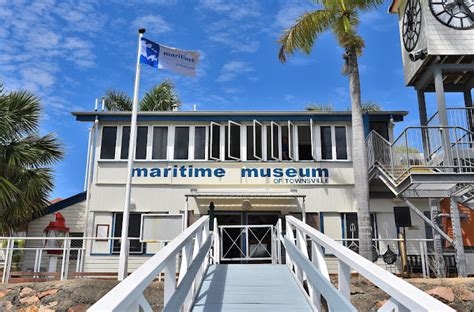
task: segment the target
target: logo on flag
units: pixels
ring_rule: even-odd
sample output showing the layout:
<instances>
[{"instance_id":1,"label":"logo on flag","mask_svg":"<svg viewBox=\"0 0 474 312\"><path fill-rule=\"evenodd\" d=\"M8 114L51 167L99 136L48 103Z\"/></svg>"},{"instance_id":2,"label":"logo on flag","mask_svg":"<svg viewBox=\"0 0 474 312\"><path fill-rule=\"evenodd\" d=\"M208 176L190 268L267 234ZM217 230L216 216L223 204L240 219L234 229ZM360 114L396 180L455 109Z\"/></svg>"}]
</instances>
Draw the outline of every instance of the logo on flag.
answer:
<instances>
[{"instance_id":1,"label":"logo on flag","mask_svg":"<svg viewBox=\"0 0 474 312\"><path fill-rule=\"evenodd\" d=\"M199 61L199 53L195 51L186 51L161 45L142 37L141 39L140 56L140 63L149 65L156 68L170 70L177 73L189 76L195 76L196 67Z\"/></svg>"}]
</instances>

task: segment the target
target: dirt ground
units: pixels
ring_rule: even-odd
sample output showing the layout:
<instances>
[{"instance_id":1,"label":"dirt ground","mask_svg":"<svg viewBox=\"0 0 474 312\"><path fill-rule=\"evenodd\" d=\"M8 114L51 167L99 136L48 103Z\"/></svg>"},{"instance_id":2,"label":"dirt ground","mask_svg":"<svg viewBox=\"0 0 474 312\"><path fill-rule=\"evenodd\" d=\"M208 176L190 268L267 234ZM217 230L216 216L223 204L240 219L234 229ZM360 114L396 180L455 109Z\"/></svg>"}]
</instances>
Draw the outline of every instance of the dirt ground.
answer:
<instances>
[{"instance_id":1,"label":"dirt ground","mask_svg":"<svg viewBox=\"0 0 474 312\"><path fill-rule=\"evenodd\" d=\"M112 280L82 279L63 281L4 285L0 285L0 311L50 312L55 311L80 312L84 311L118 283ZM474 311L474 278L453 278L451 279L405 279L410 283L425 291L440 287L451 289L454 296L453 302L444 301L458 311ZM351 301L359 311L376 311L388 296L382 291L363 278L359 277L353 277L351 287ZM163 303L163 284L155 281L145 292L145 296L155 311L161 311Z\"/></svg>"}]
</instances>

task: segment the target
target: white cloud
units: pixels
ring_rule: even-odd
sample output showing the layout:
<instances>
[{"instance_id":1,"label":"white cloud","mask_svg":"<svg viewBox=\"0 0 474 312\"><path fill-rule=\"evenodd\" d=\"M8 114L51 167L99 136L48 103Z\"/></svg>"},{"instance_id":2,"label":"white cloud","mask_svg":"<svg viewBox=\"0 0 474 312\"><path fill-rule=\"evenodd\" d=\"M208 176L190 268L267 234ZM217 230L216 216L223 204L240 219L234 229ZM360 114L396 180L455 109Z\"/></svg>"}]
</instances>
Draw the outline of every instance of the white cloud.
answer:
<instances>
[{"instance_id":1,"label":"white cloud","mask_svg":"<svg viewBox=\"0 0 474 312\"><path fill-rule=\"evenodd\" d=\"M215 43L229 47L231 52L238 53L242 52L247 53L254 53L260 48L260 42L257 35L262 32L265 27L264 17L261 13L260 2L253 0L240 1L230 0L201 0L197 9L199 13L200 18L204 20L204 29L207 34L209 41Z\"/></svg>"},{"instance_id":2,"label":"white cloud","mask_svg":"<svg viewBox=\"0 0 474 312\"><path fill-rule=\"evenodd\" d=\"M0 67L2 71L2 80L8 89L28 89L47 102L62 91L57 87L68 78L69 74L84 68L94 67L96 57L92 40L102 29L106 19L100 12L95 1L89 0L76 1L72 0L66 0L58 2L53 0L31 1L0 1ZM64 113L68 111L67 106L55 105L45 105L49 112ZM68 66L68 72L62 70L63 66ZM61 80L57 76L61 74Z\"/></svg>"},{"instance_id":3,"label":"white cloud","mask_svg":"<svg viewBox=\"0 0 474 312\"><path fill-rule=\"evenodd\" d=\"M223 14L232 19L239 20L246 18L256 17L260 16L260 6L258 1L252 0L230 1L232 0L200 0L200 6L204 9L212 11Z\"/></svg>"},{"instance_id":4,"label":"white cloud","mask_svg":"<svg viewBox=\"0 0 474 312\"><path fill-rule=\"evenodd\" d=\"M221 72L217 79L218 82L226 82L230 81L234 79L238 76L242 74L247 73L254 71L254 69L248 62L238 61L234 61L227 63L222 67Z\"/></svg>"},{"instance_id":5,"label":"white cloud","mask_svg":"<svg viewBox=\"0 0 474 312\"><path fill-rule=\"evenodd\" d=\"M160 16L158 15L148 15L136 18L132 24L135 29L144 28L148 28L153 29L154 34L155 33L163 33L168 32L172 30L171 26Z\"/></svg>"},{"instance_id":6,"label":"white cloud","mask_svg":"<svg viewBox=\"0 0 474 312\"><path fill-rule=\"evenodd\" d=\"M288 1L283 3L275 17L275 21L274 28L281 31L289 27L294 24L297 18L302 15L306 12L311 11L316 9L316 6L309 1Z\"/></svg>"}]
</instances>

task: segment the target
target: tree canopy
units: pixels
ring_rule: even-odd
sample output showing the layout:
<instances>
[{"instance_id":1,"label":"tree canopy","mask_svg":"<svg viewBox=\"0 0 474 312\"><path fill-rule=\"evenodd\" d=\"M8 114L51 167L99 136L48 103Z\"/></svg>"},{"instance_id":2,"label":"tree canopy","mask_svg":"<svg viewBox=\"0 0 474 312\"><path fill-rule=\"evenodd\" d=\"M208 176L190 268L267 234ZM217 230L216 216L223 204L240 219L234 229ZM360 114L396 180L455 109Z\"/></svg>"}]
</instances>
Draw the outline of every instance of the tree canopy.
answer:
<instances>
[{"instance_id":1,"label":"tree canopy","mask_svg":"<svg viewBox=\"0 0 474 312\"><path fill-rule=\"evenodd\" d=\"M40 213L49 205L48 197L53 188L54 180L52 166L62 159L63 155L62 146L56 137L52 134L47 134L42 137L39 133L39 123L41 111L41 107L39 99L31 93L23 90L19 91L5 92L3 85L0 85L0 229L4 232L12 231L16 227L24 224L30 220L35 214Z\"/></svg>"},{"instance_id":2,"label":"tree canopy","mask_svg":"<svg viewBox=\"0 0 474 312\"><path fill-rule=\"evenodd\" d=\"M145 94L139 103L139 110L144 111L170 111L176 106L180 106L180 101L175 89L174 85L170 80L166 80L155 86ZM108 89L104 97L107 110L112 111L131 111L133 102L131 97L127 94L125 92Z\"/></svg>"}]
</instances>

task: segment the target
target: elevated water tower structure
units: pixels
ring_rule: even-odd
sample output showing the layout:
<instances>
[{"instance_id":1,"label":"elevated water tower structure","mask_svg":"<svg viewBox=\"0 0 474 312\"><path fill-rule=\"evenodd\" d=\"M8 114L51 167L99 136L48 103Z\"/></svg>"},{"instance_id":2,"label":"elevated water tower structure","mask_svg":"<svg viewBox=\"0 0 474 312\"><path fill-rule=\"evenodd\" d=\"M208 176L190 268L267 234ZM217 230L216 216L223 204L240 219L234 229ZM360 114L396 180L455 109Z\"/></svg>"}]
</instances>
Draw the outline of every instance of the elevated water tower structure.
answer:
<instances>
[{"instance_id":1,"label":"elevated water tower structure","mask_svg":"<svg viewBox=\"0 0 474 312\"><path fill-rule=\"evenodd\" d=\"M453 237L452 241L456 251L457 268L459 276L467 276L461 226L458 208L458 202L469 204L473 201L472 183L474 174L474 136L474 111L471 91L474 85L474 0L394 0L388 11L398 15L405 84L416 89L419 109L420 126L410 131L405 130L406 151L408 156L411 142L419 139L421 143L423 167L427 174L423 175L427 186L422 190L426 193L431 192L429 196L431 209L431 223L438 226L442 217L439 212L440 199L450 198L450 219L452 223ZM438 271L444 276L441 238L438 231L433 231L434 235ZM453 103L447 106L446 95L449 91L463 94L464 104L460 107L452 107ZM436 93L436 112L429 118L424 94L431 92ZM442 191L444 185L450 188ZM416 169L410 171L416 174Z\"/></svg>"}]
</instances>

